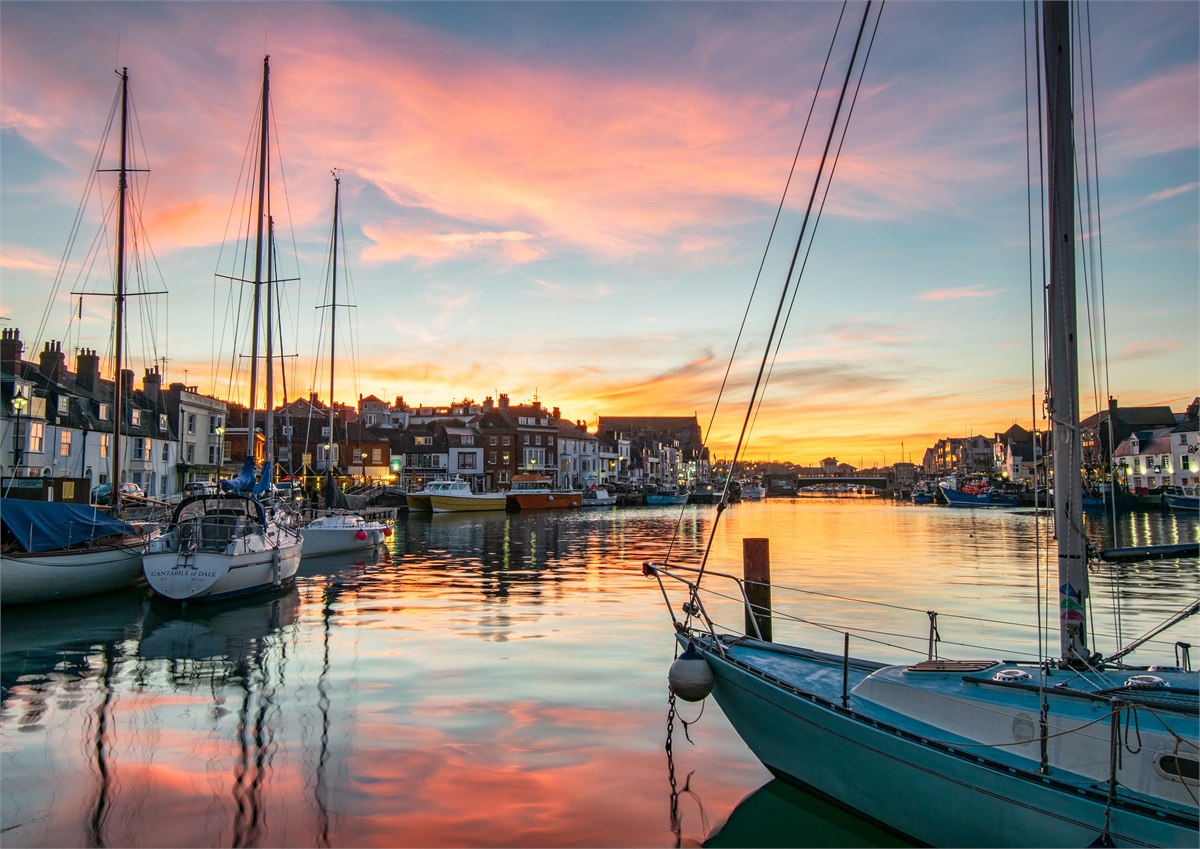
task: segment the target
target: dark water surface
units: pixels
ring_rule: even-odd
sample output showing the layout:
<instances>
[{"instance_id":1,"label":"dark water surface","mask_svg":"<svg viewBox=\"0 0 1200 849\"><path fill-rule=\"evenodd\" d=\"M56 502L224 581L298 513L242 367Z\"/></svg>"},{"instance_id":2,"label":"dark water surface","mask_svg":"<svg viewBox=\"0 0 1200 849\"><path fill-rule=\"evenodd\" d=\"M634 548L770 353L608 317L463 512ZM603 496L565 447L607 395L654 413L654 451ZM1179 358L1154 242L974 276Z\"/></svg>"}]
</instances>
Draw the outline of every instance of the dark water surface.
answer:
<instances>
[{"instance_id":1,"label":"dark water surface","mask_svg":"<svg viewBox=\"0 0 1200 849\"><path fill-rule=\"evenodd\" d=\"M664 679L675 649L659 587L640 573L645 559L698 563L716 512L710 506L616 510L400 517L389 549L377 555L304 560L295 588L237 603L183 609L157 603L138 591L67 604L3 610L0 723L3 846L382 846L409 847L674 846L895 846L895 839L776 780L751 756L714 704L670 704ZM1027 512L955 510L862 499L800 499L737 504L722 516L711 568L740 574L742 537L770 537L776 607L817 623L850 621L863 631L852 651L886 660L907 660L925 653L929 610L937 610L942 657L993 656L992 644L1008 657L1037 656L1036 598L1048 592L1031 551L1045 525ZM1102 566L1093 573L1094 628L1102 652L1147 631L1200 595L1200 567L1192 560ZM1103 547L1200 539L1197 518L1146 513L1123 517L1115 528L1093 520L1090 530ZM840 651L841 634L776 620L775 638ZM1194 623L1156 640L1148 657L1171 657L1173 640L1199 641ZM1056 652L1056 634L1041 638Z\"/></svg>"}]
</instances>

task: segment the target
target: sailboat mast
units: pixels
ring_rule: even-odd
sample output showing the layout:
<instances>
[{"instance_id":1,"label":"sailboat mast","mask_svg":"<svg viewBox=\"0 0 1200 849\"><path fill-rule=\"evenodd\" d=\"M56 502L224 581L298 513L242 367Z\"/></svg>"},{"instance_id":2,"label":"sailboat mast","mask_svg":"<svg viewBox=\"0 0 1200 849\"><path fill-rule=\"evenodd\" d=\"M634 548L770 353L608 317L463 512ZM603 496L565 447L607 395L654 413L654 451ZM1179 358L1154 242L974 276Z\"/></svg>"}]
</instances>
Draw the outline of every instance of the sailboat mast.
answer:
<instances>
[{"instance_id":1,"label":"sailboat mast","mask_svg":"<svg viewBox=\"0 0 1200 849\"><path fill-rule=\"evenodd\" d=\"M338 242L340 191L340 180L335 170L335 196L332 240L330 326L330 404L329 417L330 437L329 472L332 477L334 451L336 446L334 406L334 386L336 343L336 309Z\"/></svg>"},{"instance_id":2,"label":"sailboat mast","mask_svg":"<svg viewBox=\"0 0 1200 849\"><path fill-rule=\"evenodd\" d=\"M254 291L252 318L252 339L250 385L247 437L248 456L255 457L255 428L260 317L261 313L261 291L264 245L264 224L266 213L266 193L269 113L269 55L264 58L261 112L260 150L259 157L257 229L256 233Z\"/></svg>"},{"instance_id":3,"label":"sailboat mast","mask_svg":"<svg viewBox=\"0 0 1200 849\"><path fill-rule=\"evenodd\" d=\"M122 368L123 362L124 307L125 299L125 241L127 194L128 92L128 67L123 67L121 73L122 88L121 96L120 163L118 177L117 255L115 274L114 301L115 340L114 345L114 386L112 458L112 502L114 513L119 516L121 510L120 475L120 452L124 397Z\"/></svg>"},{"instance_id":4,"label":"sailboat mast","mask_svg":"<svg viewBox=\"0 0 1200 849\"><path fill-rule=\"evenodd\" d=\"M1049 200L1050 218L1050 280L1047 302L1049 337L1048 413L1052 435L1055 533L1057 537L1061 655L1064 664L1084 660L1089 656L1086 614L1088 590L1086 538L1082 528L1082 451L1079 418L1075 261L1072 87L1069 4L1065 2L1044 2L1044 47L1047 100Z\"/></svg>"}]
</instances>

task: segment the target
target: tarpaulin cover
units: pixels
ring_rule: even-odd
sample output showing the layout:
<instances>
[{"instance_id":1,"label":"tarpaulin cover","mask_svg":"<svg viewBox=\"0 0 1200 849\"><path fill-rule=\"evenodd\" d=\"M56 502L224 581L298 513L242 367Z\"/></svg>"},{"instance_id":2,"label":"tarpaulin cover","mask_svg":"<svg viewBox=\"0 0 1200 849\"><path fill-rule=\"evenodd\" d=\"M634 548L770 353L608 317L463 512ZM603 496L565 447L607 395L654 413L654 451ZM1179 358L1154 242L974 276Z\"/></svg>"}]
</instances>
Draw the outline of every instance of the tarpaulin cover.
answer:
<instances>
[{"instance_id":1,"label":"tarpaulin cover","mask_svg":"<svg viewBox=\"0 0 1200 849\"><path fill-rule=\"evenodd\" d=\"M126 523L108 516L87 505L4 498L0 500L0 518L22 548L31 553L63 549L115 534L136 535L136 530Z\"/></svg>"},{"instance_id":2,"label":"tarpaulin cover","mask_svg":"<svg viewBox=\"0 0 1200 849\"><path fill-rule=\"evenodd\" d=\"M239 474L231 479L222 479L219 483L220 488L223 492L242 493L253 491L257 477L255 460L251 457L247 457Z\"/></svg>"}]
</instances>

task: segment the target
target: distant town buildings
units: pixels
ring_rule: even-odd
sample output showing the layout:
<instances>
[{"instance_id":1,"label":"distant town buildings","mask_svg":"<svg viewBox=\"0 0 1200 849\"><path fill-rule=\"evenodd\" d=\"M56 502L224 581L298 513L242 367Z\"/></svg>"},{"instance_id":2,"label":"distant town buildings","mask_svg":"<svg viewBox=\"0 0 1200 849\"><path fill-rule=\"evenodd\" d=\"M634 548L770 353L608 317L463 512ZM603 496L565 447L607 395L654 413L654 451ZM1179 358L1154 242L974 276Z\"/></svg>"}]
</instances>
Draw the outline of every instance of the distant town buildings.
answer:
<instances>
[{"instance_id":1,"label":"distant town buildings","mask_svg":"<svg viewBox=\"0 0 1200 849\"><path fill-rule=\"evenodd\" d=\"M709 455L697 417L600 416L595 432L537 401L514 405L505 393L478 403L468 398L442 406L411 406L399 395L391 404L372 395L358 398L357 406L324 402L314 393L272 409L268 422L257 420L252 449L261 461L270 449L274 476L309 488L331 471L344 483L397 485L409 490L437 478L462 477L477 491L506 491L517 474L545 475L559 486L583 487L613 484L689 486L726 473ZM94 350L76 350L72 370L59 342L46 343L36 362L27 361L18 329L5 329L0 343L0 401L3 405L3 478L32 483L35 478L83 481L86 488L112 481L114 455L119 467L117 483L134 482L152 499L178 495L188 483L214 481L239 467L250 443L246 409L175 381L164 388L158 370L146 369L138 386L131 370L121 372L121 409L115 409L116 383L102 376L102 361ZM1199 400L1177 415L1166 406L1121 408L1114 399L1107 410L1082 422L1088 474L1102 477L1111 468L1119 482L1135 491L1200 482ZM799 476L887 478L894 486L906 487L920 476L985 474L1030 485L1043 482L1047 439L1015 425L1003 433L943 438L927 449L921 464L898 463L887 469L861 470L830 456L807 470L789 463L753 464L737 471L737 475L782 481ZM116 418L120 420L119 445L114 439Z\"/></svg>"}]
</instances>

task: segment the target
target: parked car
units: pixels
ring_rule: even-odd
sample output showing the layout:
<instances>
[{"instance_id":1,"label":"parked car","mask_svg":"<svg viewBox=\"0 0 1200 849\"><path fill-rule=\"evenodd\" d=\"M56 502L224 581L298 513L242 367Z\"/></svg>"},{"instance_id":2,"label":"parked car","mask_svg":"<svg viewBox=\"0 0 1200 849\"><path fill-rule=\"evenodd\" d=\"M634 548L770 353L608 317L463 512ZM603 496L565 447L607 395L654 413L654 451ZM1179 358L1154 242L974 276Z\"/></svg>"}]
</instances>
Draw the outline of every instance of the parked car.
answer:
<instances>
[{"instance_id":1,"label":"parked car","mask_svg":"<svg viewBox=\"0 0 1200 849\"><path fill-rule=\"evenodd\" d=\"M94 504L107 504L111 501L112 488L112 484L100 484L92 489L91 494L91 502ZM138 484L130 482L125 482L120 485L120 492L123 497L131 496L139 498L144 498L145 494L143 490Z\"/></svg>"},{"instance_id":2,"label":"parked car","mask_svg":"<svg viewBox=\"0 0 1200 849\"><path fill-rule=\"evenodd\" d=\"M212 482L193 481L185 485L182 493L186 496L194 496L213 495L217 494L217 485Z\"/></svg>"}]
</instances>

